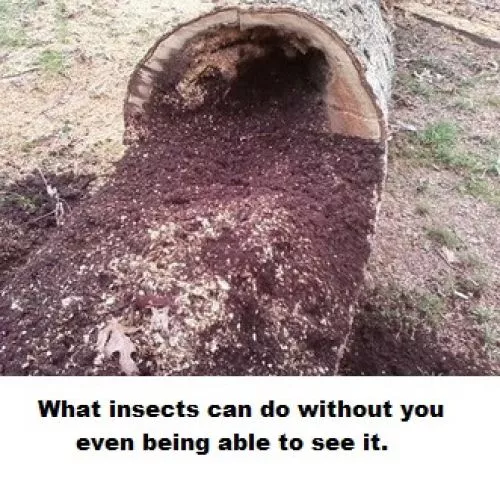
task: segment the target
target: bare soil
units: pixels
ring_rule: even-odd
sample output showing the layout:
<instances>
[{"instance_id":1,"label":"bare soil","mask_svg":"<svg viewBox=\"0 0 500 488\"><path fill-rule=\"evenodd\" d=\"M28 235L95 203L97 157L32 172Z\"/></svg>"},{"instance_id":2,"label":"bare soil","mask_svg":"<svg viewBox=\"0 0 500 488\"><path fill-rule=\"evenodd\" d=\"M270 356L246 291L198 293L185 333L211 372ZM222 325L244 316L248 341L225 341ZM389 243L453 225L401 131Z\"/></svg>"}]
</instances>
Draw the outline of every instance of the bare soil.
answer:
<instances>
[{"instance_id":1,"label":"bare soil","mask_svg":"<svg viewBox=\"0 0 500 488\"><path fill-rule=\"evenodd\" d=\"M476 44L467 38L408 16L398 14L395 19L397 26L395 31L397 72L395 79L391 124L393 131L387 179L374 247L369 266L370 279L355 324L351 350L344 359L343 372L349 374L459 375L500 373L500 237L498 193L500 189L499 173L485 169L499 158L497 143L500 109L493 101L500 95L499 74L500 52ZM485 168L477 170L467 167L447 166L427 155L421 156L413 140L432 124L444 123L457 127L458 133L453 149L464 157L470 157ZM457 243L437 242L430 238L429 230L443 231L449 229L457 236ZM466 190L471 181L483 183L488 190L481 194L471 194ZM458 13L465 2L448 2L456 4Z\"/></svg>"},{"instance_id":2,"label":"bare soil","mask_svg":"<svg viewBox=\"0 0 500 488\"><path fill-rule=\"evenodd\" d=\"M0 194L0 233L3 237L0 241L0 289L6 284L5 279L9 272L25 263L30 254L34 252L45 243L57 226L57 222L54 210L54 201L47 191L46 181L50 181L51 185L58 190L60 196L64 202L64 213L70 212L85 194L89 185L96 177L85 175L76 176L72 173L54 174L45 175L36 173L3 188Z\"/></svg>"}]
</instances>

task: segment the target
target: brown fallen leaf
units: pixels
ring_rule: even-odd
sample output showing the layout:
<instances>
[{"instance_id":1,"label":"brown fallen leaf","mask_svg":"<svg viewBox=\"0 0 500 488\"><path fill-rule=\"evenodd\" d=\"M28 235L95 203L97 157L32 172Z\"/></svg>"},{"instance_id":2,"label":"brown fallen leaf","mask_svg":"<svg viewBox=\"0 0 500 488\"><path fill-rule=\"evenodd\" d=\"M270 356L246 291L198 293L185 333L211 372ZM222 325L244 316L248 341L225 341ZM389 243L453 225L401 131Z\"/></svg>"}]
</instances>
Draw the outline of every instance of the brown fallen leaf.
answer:
<instances>
[{"instance_id":1,"label":"brown fallen leaf","mask_svg":"<svg viewBox=\"0 0 500 488\"><path fill-rule=\"evenodd\" d=\"M97 357L98 362L102 357L109 358L115 353L119 352L119 363L123 372L128 375L135 375L140 372L135 362L132 358L132 355L136 350L135 346L126 334L134 331L121 325L116 318L112 318L106 325L99 330L97 341L97 348L101 357Z\"/></svg>"}]
</instances>

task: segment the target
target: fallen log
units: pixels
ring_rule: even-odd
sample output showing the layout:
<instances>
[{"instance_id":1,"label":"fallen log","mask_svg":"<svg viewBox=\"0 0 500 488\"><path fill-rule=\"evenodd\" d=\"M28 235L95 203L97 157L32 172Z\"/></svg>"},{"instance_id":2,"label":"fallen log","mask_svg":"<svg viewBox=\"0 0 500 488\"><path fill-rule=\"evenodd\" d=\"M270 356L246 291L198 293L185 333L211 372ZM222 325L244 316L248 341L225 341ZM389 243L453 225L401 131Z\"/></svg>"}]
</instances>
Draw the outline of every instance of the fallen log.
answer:
<instances>
[{"instance_id":1,"label":"fallen log","mask_svg":"<svg viewBox=\"0 0 500 488\"><path fill-rule=\"evenodd\" d=\"M172 30L152 47L132 75L124 107L127 153L104 188L71 213L63 228L9 280L0 297L0 328L5 346L0 352L4 374L336 374L352 328L352 321L370 253L386 166L388 105L392 64L390 37L376 1L305 2L217 2L210 13Z\"/></svg>"}]
</instances>

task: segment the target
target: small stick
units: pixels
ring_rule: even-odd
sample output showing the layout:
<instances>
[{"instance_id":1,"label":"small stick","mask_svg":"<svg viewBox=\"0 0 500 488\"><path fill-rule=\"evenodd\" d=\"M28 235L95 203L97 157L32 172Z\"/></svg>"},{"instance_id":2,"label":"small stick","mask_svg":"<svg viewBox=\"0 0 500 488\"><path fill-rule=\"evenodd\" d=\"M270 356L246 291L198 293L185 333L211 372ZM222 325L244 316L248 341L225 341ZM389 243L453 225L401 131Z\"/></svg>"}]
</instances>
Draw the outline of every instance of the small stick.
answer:
<instances>
[{"instance_id":1,"label":"small stick","mask_svg":"<svg viewBox=\"0 0 500 488\"><path fill-rule=\"evenodd\" d=\"M30 225L32 223L34 223L55 213L57 211L53 210L49 212L30 221L29 220Z\"/></svg>"},{"instance_id":2,"label":"small stick","mask_svg":"<svg viewBox=\"0 0 500 488\"><path fill-rule=\"evenodd\" d=\"M0 77L0 79L10 79L22 76L23 75L32 72L38 71L39 69L38 67L34 67L17 73L7 75Z\"/></svg>"}]
</instances>

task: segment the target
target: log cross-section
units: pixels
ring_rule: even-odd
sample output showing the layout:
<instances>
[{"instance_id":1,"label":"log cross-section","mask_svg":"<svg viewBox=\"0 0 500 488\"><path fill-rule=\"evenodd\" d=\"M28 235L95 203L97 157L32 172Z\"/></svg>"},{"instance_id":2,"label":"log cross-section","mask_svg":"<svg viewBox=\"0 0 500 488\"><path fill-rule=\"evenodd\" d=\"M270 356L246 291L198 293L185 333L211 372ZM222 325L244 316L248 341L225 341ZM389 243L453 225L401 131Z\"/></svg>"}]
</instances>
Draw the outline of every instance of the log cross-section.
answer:
<instances>
[{"instance_id":1,"label":"log cross-section","mask_svg":"<svg viewBox=\"0 0 500 488\"><path fill-rule=\"evenodd\" d=\"M169 60L180 52L191 42L207 33L223 28L236 28L244 35L245 31L258 27L272 28L284 36L292 35L307 48L315 48L322 52L329 65L330 75L323 90L332 132L374 140L384 141L386 136L388 103L393 63L390 32L385 24L377 1L369 0L348 1L344 0L330 1L282 0L278 1L234 1L214 2L213 11L178 27L161 38L151 49L139 64L131 78L125 105L126 139L130 139L134 119L146 120L154 90L168 70Z\"/></svg>"}]
</instances>

